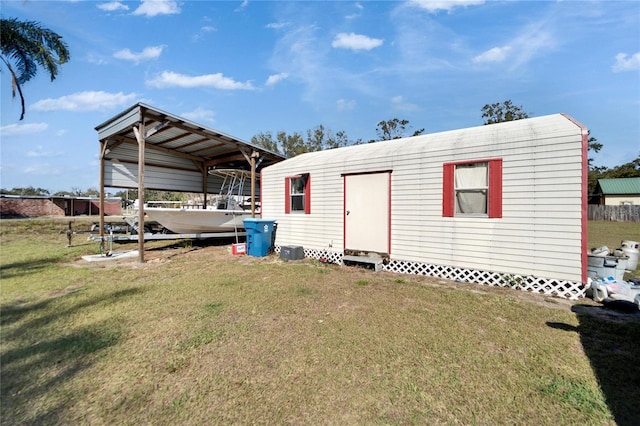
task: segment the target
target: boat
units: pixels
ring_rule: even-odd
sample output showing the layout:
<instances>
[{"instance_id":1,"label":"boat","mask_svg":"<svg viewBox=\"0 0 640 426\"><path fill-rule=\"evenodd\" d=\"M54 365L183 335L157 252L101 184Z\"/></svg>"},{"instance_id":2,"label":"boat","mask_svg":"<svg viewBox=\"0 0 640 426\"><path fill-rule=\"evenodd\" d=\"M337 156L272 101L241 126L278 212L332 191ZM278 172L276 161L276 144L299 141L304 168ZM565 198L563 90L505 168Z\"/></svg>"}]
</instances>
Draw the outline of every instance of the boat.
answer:
<instances>
[{"instance_id":1,"label":"boat","mask_svg":"<svg viewBox=\"0 0 640 426\"><path fill-rule=\"evenodd\" d=\"M178 207L154 207L147 205L145 211L149 219L155 221L173 233L182 234L195 234L225 232L230 232L244 229L244 218L251 218L251 207L250 198L244 195L244 183L250 175L249 171L230 169L214 169L208 172L219 176L223 179L219 194L215 198L210 206L195 208L189 205Z\"/></svg>"}]
</instances>

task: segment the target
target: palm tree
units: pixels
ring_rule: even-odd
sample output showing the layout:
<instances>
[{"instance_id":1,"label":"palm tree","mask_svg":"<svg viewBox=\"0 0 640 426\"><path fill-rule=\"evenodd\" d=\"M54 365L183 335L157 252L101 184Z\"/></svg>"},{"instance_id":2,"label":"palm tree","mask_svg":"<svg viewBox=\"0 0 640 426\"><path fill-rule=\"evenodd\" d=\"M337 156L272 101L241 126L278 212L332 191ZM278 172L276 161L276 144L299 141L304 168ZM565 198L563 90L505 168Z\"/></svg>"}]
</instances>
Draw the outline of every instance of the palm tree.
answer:
<instances>
[{"instance_id":1,"label":"palm tree","mask_svg":"<svg viewBox=\"0 0 640 426\"><path fill-rule=\"evenodd\" d=\"M62 37L56 33L41 26L38 22L30 21L20 21L16 19L6 19L0 18L0 57L7 67L11 76L12 86L12 96L16 97L16 90L20 96L22 109L20 120L24 119L25 109L25 103L21 86L35 76L39 66L47 70L53 82L58 73L58 65L68 62L70 55L67 45L62 41Z\"/></svg>"}]
</instances>

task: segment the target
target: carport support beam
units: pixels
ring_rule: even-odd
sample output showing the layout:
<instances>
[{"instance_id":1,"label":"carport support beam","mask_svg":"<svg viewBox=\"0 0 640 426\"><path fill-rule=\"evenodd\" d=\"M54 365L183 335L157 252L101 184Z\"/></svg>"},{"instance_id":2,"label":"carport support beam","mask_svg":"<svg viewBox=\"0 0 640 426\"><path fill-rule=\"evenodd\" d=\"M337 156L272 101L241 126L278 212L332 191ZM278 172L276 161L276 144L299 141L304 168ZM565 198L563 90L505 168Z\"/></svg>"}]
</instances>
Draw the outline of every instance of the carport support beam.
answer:
<instances>
[{"instance_id":1,"label":"carport support beam","mask_svg":"<svg viewBox=\"0 0 640 426\"><path fill-rule=\"evenodd\" d=\"M138 128L132 127L138 144L139 151L138 160L138 198L139 202L138 217L138 235L144 235L144 153L145 149L144 128L143 120L138 124ZM139 260L140 263L144 263L144 238L140 238L138 242Z\"/></svg>"},{"instance_id":2,"label":"carport support beam","mask_svg":"<svg viewBox=\"0 0 640 426\"><path fill-rule=\"evenodd\" d=\"M99 224L100 228L99 235L104 238L104 228L105 222L104 215L105 215L104 211L105 203L104 204L105 196L105 192L104 188L105 182L105 170L104 159L107 141L101 141L100 151L99 156L100 160L99 164L100 196L99 219Z\"/></svg>"},{"instance_id":3,"label":"carport support beam","mask_svg":"<svg viewBox=\"0 0 640 426\"><path fill-rule=\"evenodd\" d=\"M255 186L256 172L256 159L259 155L259 152L253 151L251 155L251 217L255 219L255 194L256 190Z\"/></svg>"}]
</instances>

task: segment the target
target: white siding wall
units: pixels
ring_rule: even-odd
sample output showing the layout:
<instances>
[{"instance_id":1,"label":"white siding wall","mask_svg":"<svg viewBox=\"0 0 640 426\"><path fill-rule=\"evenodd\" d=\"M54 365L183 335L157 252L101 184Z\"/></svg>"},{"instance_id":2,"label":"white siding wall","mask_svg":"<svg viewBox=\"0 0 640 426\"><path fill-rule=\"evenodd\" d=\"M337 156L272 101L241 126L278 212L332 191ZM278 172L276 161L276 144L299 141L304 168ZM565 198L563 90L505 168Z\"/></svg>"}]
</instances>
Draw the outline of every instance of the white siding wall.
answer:
<instances>
[{"instance_id":1,"label":"white siding wall","mask_svg":"<svg viewBox=\"0 0 640 426\"><path fill-rule=\"evenodd\" d=\"M631 204L632 205L640 205L640 196L636 195L605 195L605 205L614 206L627 205Z\"/></svg>"},{"instance_id":2,"label":"white siding wall","mask_svg":"<svg viewBox=\"0 0 640 426\"><path fill-rule=\"evenodd\" d=\"M550 116L460 130L301 155L262 170L262 218L277 219L276 244L281 245L298 245L312 249L343 251L343 179L340 174L392 169L391 204L391 258L395 259L513 274L581 281L582 255L581 251L582 227L582 129L564 116L559 114ZM503 158L503 217L498 219L460 217L442 218L443 163L488 158ZM284 177L309 172L311 183L311 214L284 214Z\"/></svg>"}]
</instances>

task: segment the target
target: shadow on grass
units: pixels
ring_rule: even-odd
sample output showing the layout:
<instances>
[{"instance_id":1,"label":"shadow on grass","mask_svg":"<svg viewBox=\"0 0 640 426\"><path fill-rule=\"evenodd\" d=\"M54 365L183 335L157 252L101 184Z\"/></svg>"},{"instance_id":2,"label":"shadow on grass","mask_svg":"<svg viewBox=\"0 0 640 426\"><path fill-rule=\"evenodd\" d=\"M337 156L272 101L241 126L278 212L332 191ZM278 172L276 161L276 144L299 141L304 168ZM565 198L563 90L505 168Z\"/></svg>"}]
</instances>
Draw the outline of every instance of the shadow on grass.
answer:
<instances>
[{"instance_id":1,"label":"shadow on grass","mask_svg":"<svg viewBox=\"0 0 640 426\"><path fill-rule=\"evenodd\" d=\"M48 258L44 258L28 261L5 264L0 266L0 275L4 279L22 276L39 272L46 268L50 267L52 264L60 261L59 257L52 257Z\"/></svg>"},{"instance_id":2,"label":"shadow on grass","mask_svg":"<svg viewBox=\"0 0 640 426\"><path fill-rule=\"evenodd\" d=\"M628 311L628 307L621 305L607 305L603 306L583 305L576 305L571 309L576 313L579 323L577 327L568 324L548 322L549 327L579 334L583 348L590 361L593 370L606 401L608 407L618 425L637 425L640 417L640 314L636 307L634 312Z\"/></svg>"},{"instance_id":3,"label":"shadow on grass","mask_svg":"<svg viewBox=\"0 0 640 426\"><path fill-rule=\"evenodd\" d=\"M4 330L2 334L3 348L0 354L0 391L2 424L58 424L63 419L66 404L70 404L83 390L79 387L74 387L72 392L60 390L60 386L66 383L79 373L92 365L100 352L119 343L125 334L124 323L121 318L113 317L87 325L65 329L59 329L61 320L93 306L115 303L124 298L140 293L141 289L136 288L112 293L75 304L68 309L56 310L54 306L49 306L54 299L13 308L4 306L0 312L4 329L7 323L16 323L21 320L26 321L10 331ZM33 409L37 405L42 409Z\"/></svg>"},{"instance_id":4,"label":"shadow on grass","mask_svg":"<svg viewBox=\"0 0 640 426\"><path fill-rule=\"evenodd\" d=\"M223 238L190 239L175 240L169 244L163 244L157 247L147 246L144 251L161 251L166 249L189 248L197 249L206 247L223 246L229 245L237 242L235 237L225 237ZM238 239L239 242L245 242L245 237L241 235Z\"/></svg>"},{"instance_id":5,"label":"shadow on grass","mask_svg":"<svg viewBox=\"0 0 640 426\"><path fill-rule=\"evenodd\" d=\"M53 322L59 319L70 315L84 308L102 303L112 303L123 297L134 295L143 292L141 288L136 287L115 292L78 303L67 309L59 309L52 313L46 315L38 316L26 322L19 327L9 332L3 330L2 336L4 341L17 337L30 332L42 326ZM0 325L8 325L14 323L35 312L46 309L53 302L59 297L53 297L34 303L11 303L0 306ZM68 292L65 296L76 293L74 292Z\"/></svg>"}]
</instances>

